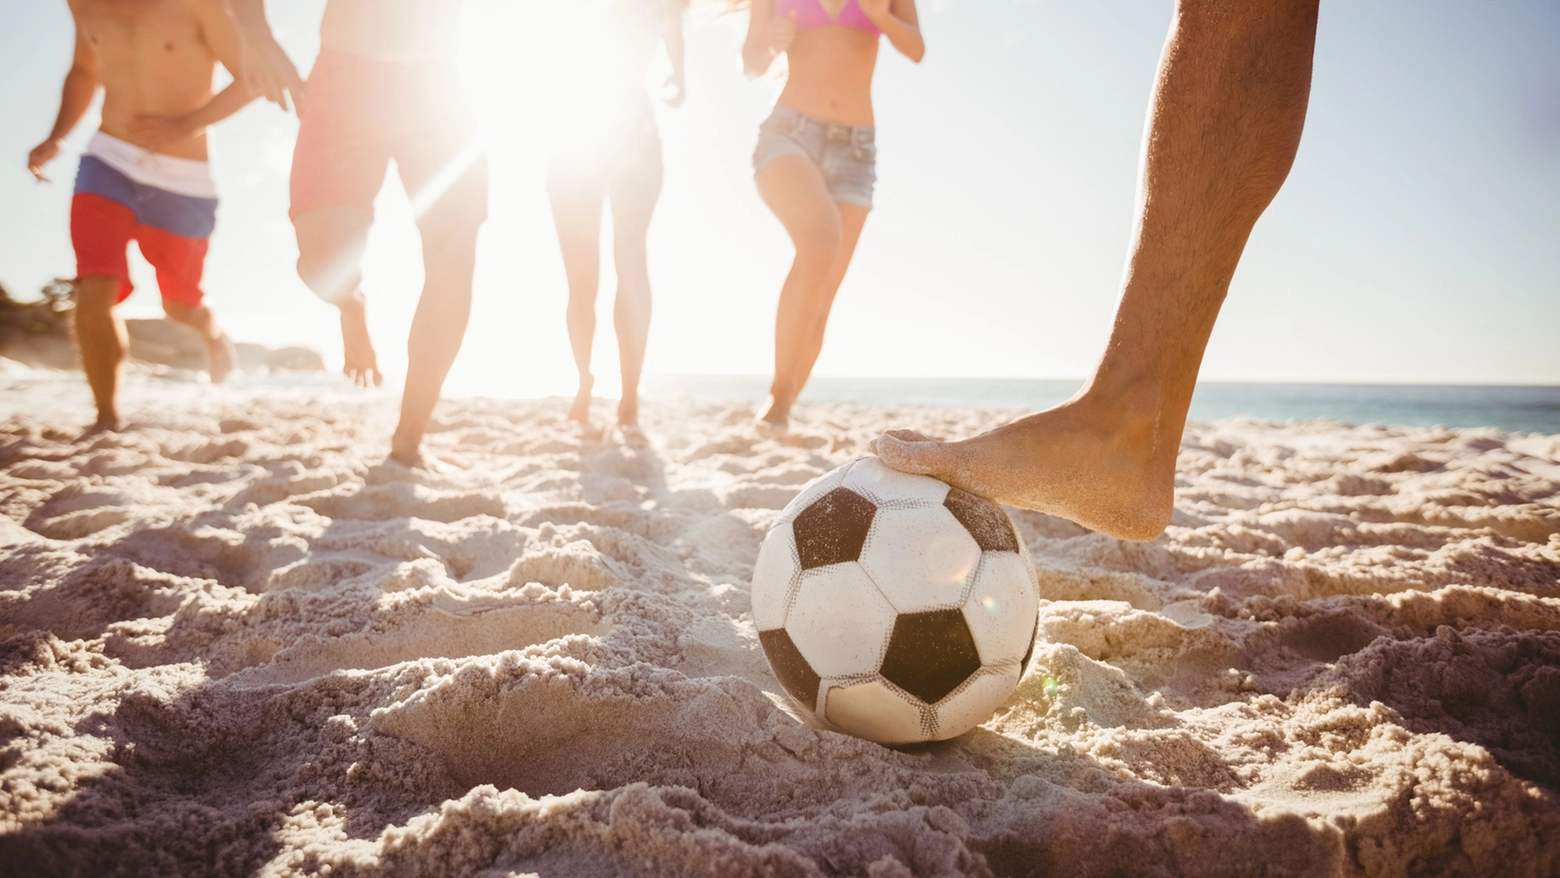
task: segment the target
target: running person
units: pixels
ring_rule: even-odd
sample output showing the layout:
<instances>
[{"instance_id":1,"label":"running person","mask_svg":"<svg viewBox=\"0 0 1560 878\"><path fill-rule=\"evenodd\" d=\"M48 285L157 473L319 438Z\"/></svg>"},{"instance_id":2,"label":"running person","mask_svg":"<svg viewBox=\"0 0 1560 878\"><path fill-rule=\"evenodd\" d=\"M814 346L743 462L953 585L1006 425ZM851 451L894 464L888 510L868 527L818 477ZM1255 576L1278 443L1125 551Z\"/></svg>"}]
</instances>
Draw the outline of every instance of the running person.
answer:
<instances>
[{"instance_id":1,"label":"running person","mask_svg":"<svg viewBox=\"0 0 1560 878\"><path fill-rule=\"evenodd\" d=\"M422 238L425 281L408 339L408 370L398 425L391 440L390 458L410 467L431 467L420 446L446 377L462 343L469 319L477 237L487 214L487 162L477 140L477 125L455 63L460 3L447 0L328 0L320 28L321 50L309 77L292 167L290 212L299 248L298 273L309 288L340 311L346 373L364 385L382 380L366 324L366 300L360 288L361 265L376 198L392 158L408 193ZM276 43L264 16L264 0L229 0L243 40L246 76L252 87L285 108L289 92L296 102L306 90L291 62Z\"/></svg>"},{"instance_id":2,"label":"running person","mask_svg":"<svg viewBox=\"0 0 1560 878\"><path fill-rule=\"evenodd\" d=\"M155 271L164 311L171 319L197 331L205 343L211 380L220 384L235 366L235 350L205 303L200 281L218 204L208 159L207 126L227 117L251 100L249 90L238 81L213 96L213 77L219 61L230 71L239 71L239 42L220 0L154 0L127 5L106 0L68 0L76 32L73 64L65 79L60 109L49 137L30 152L27 167L40 180L47 181L43 168L61 151L65 138L84 116L100 86L105 92L100 128L82 156L72 201L70 227L77 263L74 323L82 364L96 404L97 420L87 433L118 429L117 387L127 345L125 327L113 308L132 293L126 249L133 239Z\"/></svg>"},{"instance_id":3,"label":"running person","mask_svg":"<svg viewBox=\"0 0 1560 878\"><path fill-rule=\"evenodd\" d=\"M630 437L638 432L639 387L651 316L651 293L645 241L662 182L661 144L649 98L644 85L645 73L658 44L664 43L671 66L666 103L678 107L684 99L684 45L681 19L687 0L610 0L593 6L576 6L573 11L586 32L581 34L582 49L572 63L601 69L580 72L579 81L599 83L596 93L579 99L588 106L574 108L574 126L555 142L549 165L548 191L568 281L567 328L580 383L568 417L588 425L593 379L590 367L596 323L595 309L599 277L602 204L609 200L612 209L614 262L618 283L614 307L622 386L616 427Z\"/></svg>"},{"instance_id":4,"label":"running person","mask_svg":"<svg viewBox=\"0 0 1560 878\"><path fill-rule=\"evenodd\" d=\"M788 78L771 116L761 125L753 162L759 193L790 235L796 254L779 296L775 334L775 370L768 399L757 420L760 431L779 434L788 429L790 413L821 351L827 318L872 205L876 149L871 87L881 35L910 60L920 62L925 49L913 0L751 0L749 28L743 50L744 70L751 76L763 75L781 53L788 57Z\"/></svg>"}]
</instances>

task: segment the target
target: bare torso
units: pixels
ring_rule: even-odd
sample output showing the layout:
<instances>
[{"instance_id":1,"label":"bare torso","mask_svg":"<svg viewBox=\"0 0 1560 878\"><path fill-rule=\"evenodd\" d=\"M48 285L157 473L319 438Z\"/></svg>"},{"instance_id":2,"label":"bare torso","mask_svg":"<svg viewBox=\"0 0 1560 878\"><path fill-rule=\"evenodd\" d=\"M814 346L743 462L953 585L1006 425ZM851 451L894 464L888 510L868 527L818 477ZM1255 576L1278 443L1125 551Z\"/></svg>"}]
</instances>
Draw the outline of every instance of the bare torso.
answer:
<instances>
[{"instance_id":1,"label":"bare torso","mask_svg":"<svg viewBox=\"0 0 1560 878\"><path fill-rule=\"evenodd\" d=\"M214 96L212 87L217 58L204 37L200 20L183 0L69 0L81 36L94 48L105 93L100 130L140 146L130 127L137 115L181 116L201 108ZM173 143L159 144L157 151L182 158L206 160L207 140L204 128Z\"/></svg>"},{"instance_id":2,"label":"bare torso","mask_svg":"<svg viewBox=\"0 0 1560 878\"><path fill-rule=\"evenodd\" d=\"M321 48L374 59L392 61L415 61L453 57L457 48L459 16L463 3L456 0L329 0L321 25Z\"/></svg>"},{"instance_id":3,"label":"bare torso","mask_svg":"<svg viewBox=\"0 0 1560 878\"><path fill-rule=\"evenodd\" d=\"M871 98L871 84L878 54L879 36L847 27L829 26L798 33L787 51L789 72L786 83L778 100L779 104L816 118L852 125L871 126L875 124Z\"/></svg>"}]
</instances>

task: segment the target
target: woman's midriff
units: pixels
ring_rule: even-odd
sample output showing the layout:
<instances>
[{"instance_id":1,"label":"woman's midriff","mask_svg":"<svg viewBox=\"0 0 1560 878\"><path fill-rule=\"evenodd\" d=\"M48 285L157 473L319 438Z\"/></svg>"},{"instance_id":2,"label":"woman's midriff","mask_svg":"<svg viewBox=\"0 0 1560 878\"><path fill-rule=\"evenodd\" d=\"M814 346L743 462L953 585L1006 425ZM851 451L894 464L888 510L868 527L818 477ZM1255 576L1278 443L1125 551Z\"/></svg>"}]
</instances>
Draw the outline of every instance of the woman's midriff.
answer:
<instances>
[{"instance_id":1,"label":"woman's midriff","mask_svg":"<svg viewBox=\"0 0 1560 878\"><path fill-rule=\"evenodd\" d=\"M878 50L878 37L843 27L827 27L798 35L788 51L788 79L776 103L815 118L849 125L870 127L875 124L871 98L871 86Z\"/></svg>"}]
</instances>

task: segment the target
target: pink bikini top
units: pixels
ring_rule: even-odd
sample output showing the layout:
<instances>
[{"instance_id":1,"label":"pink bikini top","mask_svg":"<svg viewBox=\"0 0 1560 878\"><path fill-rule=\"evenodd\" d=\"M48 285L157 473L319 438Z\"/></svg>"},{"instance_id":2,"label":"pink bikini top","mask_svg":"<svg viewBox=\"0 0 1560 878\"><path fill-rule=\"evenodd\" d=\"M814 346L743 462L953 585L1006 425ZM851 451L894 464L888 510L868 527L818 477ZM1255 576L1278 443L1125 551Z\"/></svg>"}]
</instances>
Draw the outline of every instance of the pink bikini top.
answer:
<instances>
[{"instance_id":1,"label":"pink bikini top","mask_svg":"<svg viewBox=\"0 0 1560 878\"><path fill-rule=\"evenodd\" d=\"M860 30L873 35L881 35L881 30L864 14L856 0L848 0L837 18L831 17L820 0L774 0L775 16L785 17L794 13L798 32L836 25Z\"/></svg>"}]
</instances>

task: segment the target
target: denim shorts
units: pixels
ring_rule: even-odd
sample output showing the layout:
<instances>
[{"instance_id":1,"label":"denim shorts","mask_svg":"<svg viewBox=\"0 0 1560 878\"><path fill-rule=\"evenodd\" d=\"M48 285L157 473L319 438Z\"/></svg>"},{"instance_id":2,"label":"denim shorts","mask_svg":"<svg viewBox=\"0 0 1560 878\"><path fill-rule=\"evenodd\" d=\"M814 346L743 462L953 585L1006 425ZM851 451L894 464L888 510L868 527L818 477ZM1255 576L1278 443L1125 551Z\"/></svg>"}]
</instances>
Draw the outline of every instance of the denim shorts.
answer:
<instances>
[{"instance_id":1,"label":"denim shorts","mask_svg":"<svg viewBox=\"0 0 1560 878\"><path fill-rule=\"evenodd\" d=\"M806 157L818 167L824 178L828 191L836 201L871 209L875 178L875 128L854 126L820 120L784 106L777 106L769 117L761 124L753 158L755 174L771 161L783 155L793 154Z\"/></svg>"}]
</instances>

